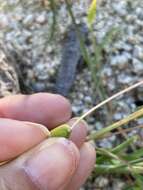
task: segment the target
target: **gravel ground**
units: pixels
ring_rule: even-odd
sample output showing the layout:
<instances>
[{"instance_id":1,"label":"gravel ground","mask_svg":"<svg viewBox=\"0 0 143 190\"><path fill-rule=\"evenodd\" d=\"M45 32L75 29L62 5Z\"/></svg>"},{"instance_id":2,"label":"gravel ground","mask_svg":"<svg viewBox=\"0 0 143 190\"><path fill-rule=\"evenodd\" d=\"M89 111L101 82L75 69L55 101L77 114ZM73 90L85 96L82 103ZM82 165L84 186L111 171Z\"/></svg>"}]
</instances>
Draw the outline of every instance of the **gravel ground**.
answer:
<instances>
[{"instance_id":1,"label":"gravel ground","mask_svg":"<svg viewBox=\"0 0 143 190\"><path fill-rule=\"evenodd\" d=\"M24 85L29 89L29 93L43 91L52 91L55 81L55 77L59 68L62 51L62 42L71 23L71 20L68 15L64 4L59 5L56 30L54 40L49 42L52 20L52 14L48 7L43 6L42 0L21 1L17 0L0 0L0 42L5 45L12 54L17 56L19 61L18 66L23 69L21 70L24 80ZM105 36L114 28L117 30L117 34L112 42L105 45L102 51L102 67L100 72L94 73L99 75L106 93L108 96L142 79L143 77L143 7L142 0L99 0L96 23L94 25L94 30L93 34L96 38L98 45L102 44ZM112 116L109 118L109 110L104 107L99 112L88 118L89 126L90 124L89 130L96 129L98 130L112 122L120 119L126 116L135 110L138 105L143 105L143 88L140 88L129 95L119 98L118 101L114 101L111 110ZM91 76L91 72L85 65L79 70L71 92L70 91L69 98L72 103L73 112L78 116L100 101L96 92L91 86L92 81ZM123 189L124 181L119 179L108 178L105 176L98 176L93 184L87 183L85 189L112 190L119 190ZM76 3L74 3L73 8L78 23L82 22L86 22L86 13L88 8L89 0L85 2L80 0ZM98 145L102 147L112 147L119 140L114 136L98 142ZM91 55L94 51L92 43L89 47ZM139 121L132 123L135 124L143 124L143 120L141 118ZM90 40L93 36L89 33L89 38ZM128 135L131 135L137 131L134 131Z\"/></svg>"}]
</instances>

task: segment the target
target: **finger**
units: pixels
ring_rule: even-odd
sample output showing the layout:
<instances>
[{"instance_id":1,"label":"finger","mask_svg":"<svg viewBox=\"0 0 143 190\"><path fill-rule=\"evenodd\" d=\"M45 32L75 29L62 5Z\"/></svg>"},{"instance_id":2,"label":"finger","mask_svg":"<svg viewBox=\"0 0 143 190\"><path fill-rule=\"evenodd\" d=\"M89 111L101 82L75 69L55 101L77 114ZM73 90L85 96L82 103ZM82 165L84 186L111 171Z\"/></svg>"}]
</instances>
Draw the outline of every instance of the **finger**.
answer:
<instances>
[{"instance_id":1,"label":"finger","mask_svg":"<svg viewBox=\"0 0 143 190\"><path fill-rule=\"evenodd\" d=\"M95 161L95 150L93 146L89 143L85 143L82 147L80 151L80 160L78 168L74 176L68 185L65 189L72 190L79 190L80 187L84 184L94 167Z\"/></svg>"},{"instance_id":2,"label":"finger","mask_svg":"<svg viewBox=\"0 0 143 190\"><path fill-rule=\"evenodd\" d=\"M11 186L13 190L48 190L46 189L52 190L56 190L63 186L66 181L69 180L77 168L79 161L79 152L75 145L72 142L62 138L55 139L51 138L42 143L38 146L32 150L26 153L20 157L16 160L0 168L0 190L3 184L3 189L7 189ZM6 176L6 179L3 177Z\"/></svg>"},{"instance_id":3,"label":"finger","mask_svg":"<svg viewBox=\"0 0 143 190\"><path fill-rule=\"evenodd\" d=\"M19 155L25 151L35 146L45 139L49 136L49 133L47 128L41 125L32 123L26 123L19 121L8 119L0 119L0 162L8 160L13 158Z\"/></svg>"},{"instance_id":4,"label":"finger","mask_svg":"<svg viewBox=\"0 0 143 190\"><path fill-rule=\"evenodd\" d=\"M70 140L72 140L77 146L79 148L82 146L85 141L87 134L87 125L85 121L83 120L79 122L72 130L72 132L70 136ZM71 127L73 124L77 119L78 118L75 118L71 119L68 123Z\"/></svg>"},{"instance_id":5,"label":"finger","mask_svg":"<svg viewBox=\"0 0 143 190\"><path fill-rule=\"evenodd\" d=\"M15 119L25 121L29 121L42 124L47 126L50 128L52 128L58 125L67 121L68 121L71 116L71 108L70 104L67 99L59 95L52 94L46 93L36 93L38 94L30 95L19 95L9 96L0 100L0 117Z\"/></svg>"}]
</instances>

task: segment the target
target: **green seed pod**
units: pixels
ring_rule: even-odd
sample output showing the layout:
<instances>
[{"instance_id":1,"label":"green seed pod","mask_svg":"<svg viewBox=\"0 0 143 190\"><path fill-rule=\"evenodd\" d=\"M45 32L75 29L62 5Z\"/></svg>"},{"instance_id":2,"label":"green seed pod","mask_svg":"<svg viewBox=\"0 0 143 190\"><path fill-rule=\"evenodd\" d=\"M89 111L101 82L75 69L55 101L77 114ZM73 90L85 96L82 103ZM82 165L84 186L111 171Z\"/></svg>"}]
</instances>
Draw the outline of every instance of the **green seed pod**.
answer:
<instances>
[{"instance_id":1,"label":"green seed pod","mask_svg":"<svg viewBox=\"0 0 143 190\"><path fill-rule=\"evenodd\" d=\"M58 127L52 130L51 130L50 134L51 132L51 137L62 137L69 138L69 137L71 133L71 128L68 124L65 124L61 125Z\"/></svg>"}]
</instances>

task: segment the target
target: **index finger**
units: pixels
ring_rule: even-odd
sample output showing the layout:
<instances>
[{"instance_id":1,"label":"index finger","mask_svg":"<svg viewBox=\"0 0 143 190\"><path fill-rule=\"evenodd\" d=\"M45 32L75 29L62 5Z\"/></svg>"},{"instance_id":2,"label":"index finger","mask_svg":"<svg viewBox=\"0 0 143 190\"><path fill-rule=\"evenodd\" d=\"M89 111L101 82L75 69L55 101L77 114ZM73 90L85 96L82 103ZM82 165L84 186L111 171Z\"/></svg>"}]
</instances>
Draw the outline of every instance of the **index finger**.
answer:
<instances>
[{"instance_id":1,"label":"index finger","mask_svg":"<svg viewBox=\"0 0 143 190\"><path fill-rule=\"evenodd\" d=\"M24 121L28 121L45 125L46 126L50 129L51 129L61 124L66 122L70 119L71 115L71 106L68 100L62 96L56 94L44 93L36 93L38 94L28 95L16 95L10 96L0 99L0 117L3 118L7 118L19 120Z\"/></svg>"}]
</instances>

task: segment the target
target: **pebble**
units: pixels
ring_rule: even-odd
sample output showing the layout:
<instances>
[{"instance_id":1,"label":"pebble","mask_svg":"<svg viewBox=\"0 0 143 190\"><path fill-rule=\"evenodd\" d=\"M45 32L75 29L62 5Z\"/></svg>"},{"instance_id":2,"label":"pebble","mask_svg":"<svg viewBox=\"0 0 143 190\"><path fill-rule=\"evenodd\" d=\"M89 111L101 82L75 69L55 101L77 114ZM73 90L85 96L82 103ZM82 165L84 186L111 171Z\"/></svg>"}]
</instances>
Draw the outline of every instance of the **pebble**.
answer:
<instances>
[{"instance_id":1,"label":"pebble","mask_svg":"<svg viewBox=\"0 0 143 190\"><path fill-rule=\"evenodd\" d=\"M46 88L44 83L36 82L38 83L33 83L32 85L32 89L36 92L41 92L45 91Z\"/></svg>"},{"instance_id":2,"label":"pebble","mask_svg":"<svg viewBox=\"0 0 143 190\"><path fill-rule=\"evenodd\" d=\"M113 184L113 188L112 186L113 190L122 190L124 187L125 185L126 184L119 180L114 180Z\"/></svg>"},{"instance_id":3,"label":"pebble","mask_svg":"<svg viewBox=\"0 0 143 190\"><path fill-rule=\"evenodd\" d=\"M134 77L126 74L124 73L122 73L118 75L117 78L118 82L122 84L130 84L134 82Z\"/></svg>"},{"instance_id":4,"label":"pebble","mask_svg":"<svg viewBox=\"0 0 143 190\"><path fill-rule=\"evenodd\" d=\"M98 176L100 177L97 177L95 181L98 187L101 188L105 187L109 184L109 180L106 178L102 176Z\"/></svg>"},{"instance_id":5,"label":"pebble","mask_svg":"<svg viewBox=\"0 0 143 190\"><path fill-rule=\"evenodd\" d=\"M34 15L30 14L31 15L26 16L24 20L23 19L23 24L27 27L31 26L33 23L34 19Z\"/></svg>"},{"instance_id":6,"label":"pebble","mask_svg":"<svg viewBox=\"0 0 143 190\"><path fill-rule=\"evenodd\" d=\"M8 28L9 22L7 16L6 18L4 14L0 14L0 29L3 30L1 29L6 29L7 26Z\"/></svg>"},{"instance_id":7,"label":"pebble","mask_svg":"<svg viewBox=\"0 0 143 190\"><path fill-rule=\"evenodd\" d=\"M104 67L101 72L101 75L105 76L110 77L112 76L113 72L112 68L108 67Z\"/></svg>"},{"instance_id":8,"label":"pebble","mask_svg":"<svg viewBox=\"0 0 143 190\"><path fill-rule=\"evenodd\" d=\"M135 58L133 60L133 64L134 72L138 74L143 74L143 62Z\"/></svg>"},{"instance_id":9,"label":"pebble","mask_svg":"<svg viewBox=\"0 0 143 190\"><path fill-rule=\"evenodd\" d=\"M115 80L114 78L110 78L107 82L106 80L106 84L107 84L109 89L111 92L115 90L116 89L116 85Z\"/></svg>"},{"instance_id":10,"label":"pebble","mask_svg":"<svg viewBox=\"0 0 143 190\"><path fill-rule=\"evenodd\" d=\"M97 121L96 124L96 130L101 130L103 128L103 124L101 122Z\"/></svg>"},{"instance_id":11,"label":"pebble","mask_svg":"<svg viewBox=\"0 0 143 190\"><path fill-rule=\"evenodd\" d=\"M133 53L135 58L138 58L142 60L143 58L143 50L142 46L137 46L137 44L134 48L134 49Z\"/></svg>"},{"instance_id":12,"label":"pebble","mask_svg":"<svg viewBox=\"0 0 143 190\"><path fill-rule=\"evenodd\" d=\"M112 4L112 6L115 12L119 14L119 16L124 16L128 13L127 12L126 8L127 6L125 1L122 1L119 3L116 2Z\"/></svg>"},{"instance_id":13,"label":"pebble","mask_svg":"<svg viewBox=\"0 0 143 190\"><path fill-rule=\"evenodd\" d=\"M38 15L36 19L36 22L39 24L44 24L46 21L46 14L44 13L45 14Z\"/></svg>"},{"instance_id":14,"label":"pebble","mask_svg":"<svg viewBox=\"0 0 143 190\"><path fill-rule=\"evenodd\" d=\"M115 57L111 57L111 64L112 66L116 66L120 69L124 69L128 66L129 62L130 58L131 60L131 55L129 53L125 52L123 54L114 56Z\"/></svg>"},{"instance_id":15,"label":"pebble","mask_svg":"<svg viewBox=\"0 0 143 190\"><path fill-rule=\"evenodd\" d=\"M119 120L123 119L123 114L121 113L117 113L119 112L115 113L113 117L115 121L119 121Z\"/></svg>"},{"instance_id":16,"label":"pebble","mask_svg":"<svg viewBox=\"0 0 143 190\"><path fill-rule=\"evenodd\" d=\"M113 145L112 141L111 141L108 139L103 139L103 140L99 142L99 146L103 148L109 148L109 149L113 147Z\"/></svg>"},{"instance_id":17,"label":"pebble","mask_svg":"<svg viewBox=\"0 0 143 190\"><path fill-rule=\"evenodd\" d=\"M137 121L138 125L143 125L143 118L139 118Z\"/></svg>"}]
</instances>

